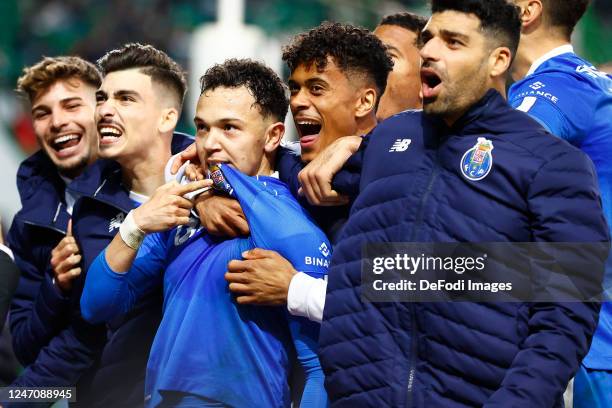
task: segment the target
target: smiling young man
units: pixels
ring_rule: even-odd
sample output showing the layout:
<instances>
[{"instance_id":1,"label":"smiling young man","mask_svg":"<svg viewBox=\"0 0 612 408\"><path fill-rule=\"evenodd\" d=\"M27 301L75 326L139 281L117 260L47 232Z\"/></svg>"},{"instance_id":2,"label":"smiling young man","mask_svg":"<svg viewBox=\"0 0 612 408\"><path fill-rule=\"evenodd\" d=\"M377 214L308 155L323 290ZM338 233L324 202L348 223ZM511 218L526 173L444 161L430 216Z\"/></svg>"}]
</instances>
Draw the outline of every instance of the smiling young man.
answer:
<instances>
[{"instance_id":1,"label":"smiling young man","mask_svg":"<svg viewBox=\"0 0 612 408\"><path fill-rule=\"evenodd\" d=\"M598 303L515 302L511 303L434 302L425 303L369 302L362 300L362 248L369 243L411 242L608 242L609 237L592 164L584 153L544 131L530 116L511 108L504 99L506 75L519 41L520 23L518 8L504 0L433 0L431 18L421 35L423 111L405 111L381 123L364 139L358 153L350 158L354 167L361 163L356 179L358 193L333 254L320 339L320 359L326 374L326 388L333 404L349 406L491 406L559 407L563 405L562 394L585 354L597 323ZM314 204L331 191L330 177L344 160L335 161L334 156L347 157L339 141L313 161L300 178L306 184L318 179L317 186L305 189ZM601 282L605 254L602 250L592 259L596 263L586 280L596 286ZM549 259L525 258L536 278L550 275ZM405 149L398 149L403 139L409 140Z\"/></svg>"},{"instance_id":2,"label":"smiling young man","mask_svg":"<svg viewBox=\"0 0 612 408\"><path fill-rule=\"evenodd\" d=\"M287 378L294 344L307 378L301 407L325 407L327 402L316 351L317 327L307 321L288 317L282 308L263 308L238 305L228 289L223 277L229 262L255 246L276 250L314 275L322 277L327 268L305 264L307 258L329 256L329 244L322 233L305 214L284 184L274 177L275 154L284 132L283 123L288 103L282 82L272 70L262 64L248 60L228 60L209 69L201 80L201 93L196 112L197 148L200 161L206 166L220 166L211 176L224 192L237 198L244 209L251 231L247 238L221 239L212 237L188 214L192 204L182 196L191 190L210 184L210 180L197 182L195 186L182 186L174 182L160 187L149 201L131 212L111 243L90 268L81 304L85 315L90 321L109 321L133 308L137 300L150 290L164 287L164 313L148 362L146 396L149 406L189 407L194 406L290 406ZM278 219L291 219L291 223L279 226Z\"/></svg>"},{"instance_id":3,"label":"smiling young man","mask_svg":"<svg viewBox=\"0 0 612 408\"><path fill-rule=\"evenodd\" d=\"M19 168L17 182L23 208L16 214L7 239L15 255L15 261L21 272L21 279L11 305L10 319L14 350L25 370L15 382L15 386L74 386L84 373L93 365L99 349L99 342L96 337L99 333L77 317L70 302L73 283L81 273L79 249L70 233L69 222L76 197L67 186L82 178L84 169L97 158L97 138L94 118L95 92L101 82L101 75L94 65L77 57L48 57L26 69L18 81L17 90L30 101L32 116L32 122L41 150L24 161Z\"/></svg>"},{"instance_id":4,"label":"smiling young man","mask_svg":"<svg viewBox=\"0 0 612 408\"><path fill-rule=\"evenodd\" d=\"M381 121L393 115L408 109L418 109L422 107L420 92L421 87L420 74L420 58L417 41L423 28L428 20L424 17L408 12L402 12L384 17L373 33L380 39L387 48L389 54L393 60L393 68L388 77L385 90L381 98L377 112L378 121Z\"/></svg>"},{"instance_id":5,"label":"smiling young man","mask_svg":"<svg viewBox=\"0 0 612 408\"><path fill-rule=\"evenodd\" d=\"M73 233L82 255L81 266L85 272L93 260L111 240L129 211L144 202L155 189L164 183L164 165L173 152L180 151L192 142L192 138L173 132L181 112L186 83L183 69L165 53L151 46L134 43L110 51L97 62L104 79L96 93L95 122L99 136L99 160L85 171L87 183L76 181L68 188L80 197L73 208ZM81 402L88 406L117 406L134 407L143 405L144 378L149 349L161 317L162 294L158 292L146 294L133 311L108 323L105 338L106 342L98 363L89 378L91 392L81 397ZM78 305L84 281L82 276L72 294L72 301Z\"/></svg>"}]
</instances>

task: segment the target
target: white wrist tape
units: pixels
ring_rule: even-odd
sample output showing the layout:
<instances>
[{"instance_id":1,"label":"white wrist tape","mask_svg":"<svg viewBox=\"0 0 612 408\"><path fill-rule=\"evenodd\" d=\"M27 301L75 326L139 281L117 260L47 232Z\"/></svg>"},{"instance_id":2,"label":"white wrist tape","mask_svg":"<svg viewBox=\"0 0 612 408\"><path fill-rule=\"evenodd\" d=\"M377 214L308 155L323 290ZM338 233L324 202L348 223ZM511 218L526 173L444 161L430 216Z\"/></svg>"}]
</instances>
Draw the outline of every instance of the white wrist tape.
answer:
<instances>
[{"instance_id":1,"label":"white wrist tape","mask_svg":"<svg viewBox=\"0 0 612 408\"><path fill-rule=\"evenodd\" d=\"M139 228L134 219L133 210L128 213L125 219L122 223L119 229L120 236L126 245L135 250L138 250L143 241L146 234Z\"/></svg>"}]
</instances>

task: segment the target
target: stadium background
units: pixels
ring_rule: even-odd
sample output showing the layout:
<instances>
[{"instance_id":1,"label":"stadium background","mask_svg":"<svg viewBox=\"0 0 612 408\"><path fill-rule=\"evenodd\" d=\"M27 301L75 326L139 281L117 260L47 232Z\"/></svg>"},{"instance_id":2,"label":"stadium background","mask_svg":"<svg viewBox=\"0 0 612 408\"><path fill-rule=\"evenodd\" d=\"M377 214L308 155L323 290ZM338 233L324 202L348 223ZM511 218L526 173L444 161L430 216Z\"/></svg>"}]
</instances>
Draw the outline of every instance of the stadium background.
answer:
<instances>
[{"instance_id":1,"label":"stadium background","mask_svg":"<svg viewBox=\"0 0 612 408\"><path fill-rule=\"evenodd\" d=\"M327 20L349 22L373 29L384 15L405 10L427 15L426 0L223 0L218 3L212 0L0 0L0 171L0 213L2 228L6 231L20 206L15 180L18 164L38 148L29 117L29 106L18 98L13 89L22 69L46 56L77 54L93 62L107 51L128 42L149 43L167 52L188 70L191 91L186 100L185 108L178 130L193 133L191 119L198 88L197 80L206 67L229 56L249 56L264 60L286 79L288 73L280 60L280 48L295 34ZM612 61L612 0L594 0L575 32L573 43L578 53L599 66ZM0 384L19 369L8 351L8 337L0 340Z\"/></svg>"},{"instance_id":2,"label":"stadium background","mask_svg":"<svg viewBox=\"0 0 612 408\"><path fill-rule=\"evenodd\" d=\"M287 72L280 59L280 46L288 41L293 34L314 26L325 20L333 20L361 25L373 29L383 15L405 10L427 14L427 5L425 0L224 0L218 3L213 0L113 0L106 1L86 0L2 0L0 4L0 170L0 215L5 232L20 205L15 184L16 171L21 160L38 148L31 126L27 104L18 99L13 89L23 67L38 61L42 56L77 54L93 62L108 50L129 42L149 43L166 51L189 71L191 92L186 100L185 109L178 130L192 132L191 118L197 94L197 79L206 67L229 56L249 56L263 59L286 78ZM612 0L595 0L576 31L573 42L578 52L597 65L612 61L612 49L609 45L612 32Z\"/></svg>"}]
</instances>

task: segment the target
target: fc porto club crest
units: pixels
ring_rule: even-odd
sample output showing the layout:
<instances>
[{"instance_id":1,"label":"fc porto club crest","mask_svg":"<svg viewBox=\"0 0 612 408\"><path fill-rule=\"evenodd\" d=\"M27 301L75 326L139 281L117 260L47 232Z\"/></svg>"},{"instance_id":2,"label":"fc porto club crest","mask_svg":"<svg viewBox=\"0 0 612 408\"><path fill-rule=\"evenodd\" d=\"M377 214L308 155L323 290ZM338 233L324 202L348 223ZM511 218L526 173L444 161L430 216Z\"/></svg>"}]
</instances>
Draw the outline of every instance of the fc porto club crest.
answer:
<instances>
[{"instance_id":1,"label":"fc porto club crest","mask_svg":"<svg viewBox=\"0 0 612 408\"><path fill-rule=\"evenodd\" d=\"M461 160L461 169L462 173L468 180L475 181L483 180L489 173L493 164L493 158L492 153L493 147L493 142L483 137L479 137L475 146L467 151L466 151Z\"/></svg>"}]
</instances>

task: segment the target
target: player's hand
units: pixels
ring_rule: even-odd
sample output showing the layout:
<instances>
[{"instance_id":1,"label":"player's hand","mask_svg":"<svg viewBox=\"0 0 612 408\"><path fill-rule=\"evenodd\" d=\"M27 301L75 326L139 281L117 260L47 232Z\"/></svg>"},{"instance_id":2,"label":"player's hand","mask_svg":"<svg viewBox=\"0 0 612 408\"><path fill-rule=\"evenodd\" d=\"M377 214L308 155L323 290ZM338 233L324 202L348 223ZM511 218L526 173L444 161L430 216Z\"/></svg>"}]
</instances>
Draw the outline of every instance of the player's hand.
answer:
<instances>
[{"instance_id":1,"label":"player's hand","mask_svg":"<svg viewBox=\"0 0 612 408\"><path fill-rule=\"evenodd\" d=\"M203 180L205 177L203 169L198 165L190 163L186 168L185 171L185 175L189 181Z\"/></svg>"},{"instance_id":2,"label":"player's hand","mask_svg":"<svg viewBox=\"0 0 612 408\"><path fill-rule=\"evenodd\" d=\"M250 304L275 306L286 304L289 287L292 278L297 272L289 261L274 251L256 248L242 254L244 260L233 260L229 262L225 278L229 283L229 289L236 295L236 299L239 304Z\"/></svg>"},{"instance_id":3,"label":"player's hand","mask_svg":"<svg viewBox=\"0 0 612 408\"><path fill-rule=\"evenodd\" d=\"M346 136L338 139L328 146L299 173L298 178L301 185L299 193L304 195L311 205L326 206L335 206L348 204L350 198L340 194L332 189L332 180L336 173L338 173L346 162L359 148L362 138L358 136Z\"/></svg>"},{"instance_id":4,"label":"player's hand","mask_svg":"<svg viewBox=\"0 0 612 408\"><path fill-rule=\"evenodd\" d=\"M182 165L189 160L192 164L199 164L199 158L197 154L196 144L192 143L189 147L182 151L180 155L176 157L172 165L171 170L171 174L176 174Z\"/></svg>"},{"instance_id":5,"label":"player's hand","mask_svg":"<svg viewBox=\"0 0 612 408\"><path fill-rule=\"evenodd\" d=\"M249 227L241 207L238 201L231 198L215 195L211 192L207 192L198 196L195 200L195 207L200 219L201 224L209 233L213 235L232 238L247 235L250 233Z\"/></svg>"},{"instance_id":6,"label":"player's hand","mask_svg":"<svg viewBox=\"0 0 612 408\"><path fill-rule=\"evenodd\" d=\"M51 259L50 263L53 271L56 286L59 287L62 292L67 293L72 289L72 281L82 273L79 264L82 258L77 244L72 234L72 221L69 220L66 235L51 252Z\"/></svg>"},{"instance_id":7,"label":"player's hand","mask_svg":"<svg viewBox=\"0 0 612 408\"><path fill-rule=\"evenodd\" d=\"M181 185L174 181L168 183L158 187L151 198L133 211L134 220L138 227L146 233L160 232L168 230L179 225L186 225L189 221L190 210L193 208L193 202L183 197L186 194L204 187L209 187L213 184L211 180L200 180L185 185Z\"/></svg>"}]
</instances>

